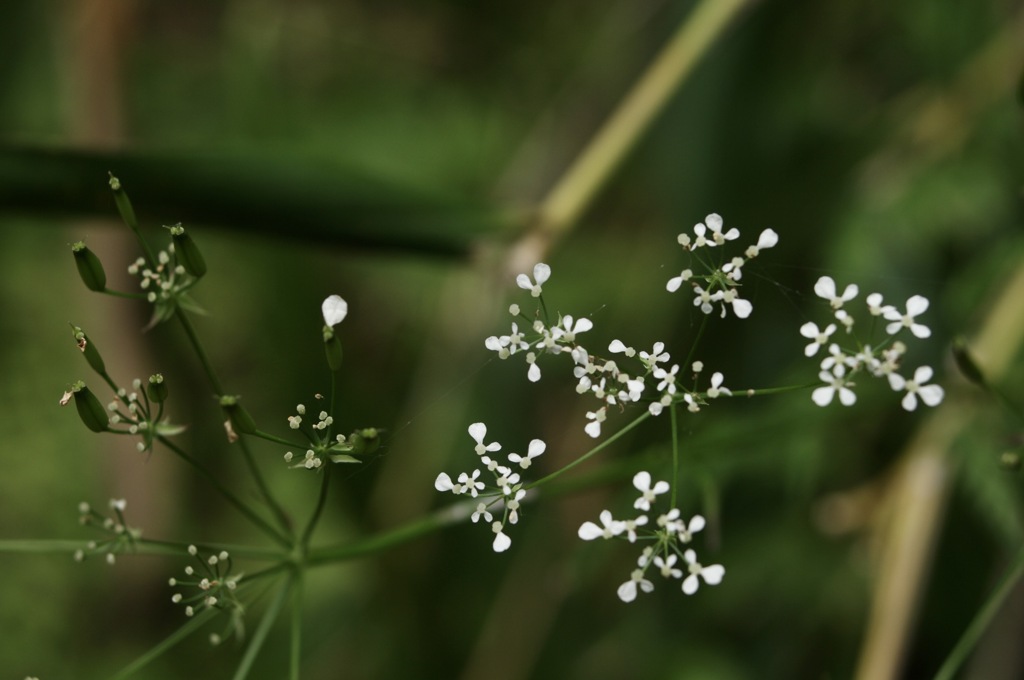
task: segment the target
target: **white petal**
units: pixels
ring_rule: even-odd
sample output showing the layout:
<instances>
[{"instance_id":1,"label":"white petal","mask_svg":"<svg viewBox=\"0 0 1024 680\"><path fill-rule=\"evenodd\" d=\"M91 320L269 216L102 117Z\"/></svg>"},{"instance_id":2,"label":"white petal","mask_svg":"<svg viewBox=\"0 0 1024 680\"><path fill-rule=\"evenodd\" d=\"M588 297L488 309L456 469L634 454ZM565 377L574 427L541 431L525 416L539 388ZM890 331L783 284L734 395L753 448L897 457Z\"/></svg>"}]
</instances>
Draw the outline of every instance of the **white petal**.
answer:
<instances>
[{"instance_id":1,"label":"white petal","mask_svg":"<svg viewBox=\"0 0 1024 680\"><path fill-rule=\"evenodd\" d=\"M667 292L676 292L680 287L682 283L682 277L673 277L667 282L666 287Z\"/></svg>"},{"instance_id":2,"label":"white petal","mask_svg":"<svg viewBox=\"0 0 1024 680\"><path fill-rule=\"evenodd\" d=\"M904 409L908 411L912 411L916 409L917 401L915 393L911 392L907 392L903 398L901 404Z\"/></svg>"},{"instance_id":3,"label":"white petal","mask_svg":"<svg viewBox=\"0 0 1024 680\"><path fill-rule=\"evenodd\" d=\"M580 539L589 541L603 536L603 530L592 522L588 521L581 525L578 531L578 535Z\"/></svg>"},{"instance_id":4,"label":"white petal","mask_svg":"<svg viewBox=\"0 0 1024 680\"><path fill-rule=\"evenodd\" d=\"M546 449L546 444L544 441L537 439L533 439L530 443L528 449L528 456L531 458L536 457L544 453Z\"/></svg>"},{"instance_id":5,"label":"white petal","mask_svg":"<svg viewBox=\"0 0 1024 680\"><path fill-rule=\"evenodd\" d=\"M534 363L529 366L528 372L528 380L532 382L538 382L541 377L541 373L539 367Z\"/></svg>"},{"instance_id":6,"label":"white petal","mask_svg":"<svg viewBox=\"0 0 1024 680\"><path fill-rule=\"evenodd\" d=\"M468 432L473 439L479 444L483 444L483 440L486 435L487 429L485 424L481 422L477 422L470 425L468 429Z\"/></svg>"},{"instance_id":7,"label":"white petal","mask_svg":"<svg viewBox=\"0 0 1024 680\"><path fill-rule=\"evenodd\" d=\"M758 240L757 247L759 250L773 247L777 244L779 238L777 233L773 230L769 228L762 231Z\"/></svg>"},{"instance_id":8,"label":"white petal","mask_svg":"<svg viewBox=\"0 0 1024 680\"><path fill-rule=\"evenodd\" d=\"M649 472L645 471L641 471L636 473L633 479L633 484L636 489L642 492L646 492L650 488L651 476Z\"/></svg>"},{"instance_id":9,"label":"white petal","mask_svg":"<svg viewBox=\"0 0 1024 680\"><path fill-rule=\"evenodd\" d=\"M704 518L700 515L696 515L691 518L690 522L687 528L688 531L692 533L700 531L704 528L706 523Z\"/></svg>"},{"instance_id":10,"label":"white petal","mask_svg":"<svg viewBox=\"0 0 1024 680\"><path fill-rule=\"evenodd\" d=\"M941 403L944 397L944 391L942 387L937 385L927 385L918 389L918 394L926 405L934 407Z\"/></svg>"},{"instance_id":11,"label":"white petal","mask_svg":"<svg viewBox=\"0 0 1024 680\"><path fill-rule=\"evenodd\" d=\"M906 380L900 375L895 373L889 373L887 377L891 388L895 391L901 391L905 388L906 384Z\"/></svg>"},{"instance_id":12,"label":"white petal","mask_svg":"<svg viewBox=\"0 0 1024 680\"><path fill-rule=\"evenodd\" d=\"M820 297L830 300L835 297L836 290L834 280L828 276L822 276L816 283L814 287L815 293Z\"/></svg>"},{"instance_id":13,"label":"white petal","mask_svg":"<svg viewBox=\"0 0 1024 680\"><path fill-rule=\"evenodd\" d=\"M450 477L447 473L440 473L435 481L435 489L442 492L449 491L453 489L453 483Z\"/></svg>"},{"instance_id":14,"label":"white petal","mask_svg":"<svg viewBox=\"0 0 1024 680\"><path fill-rule=\"evenodd\" d=\"M620 353L624 352L627 348L624 343L617 339L615 339L610 343L609 348L610 353Z\"/></svg>"},{"instance_id":15,"label":"white petal","mask_svg":"<svg viewBox=\"0 0 1024 680\"><path fill-rule=\"evenodd\" d=\"M529 278L526 274L519 274L516 279L516 282L519 287L526 290L532 290L533 284Z\"/></svg>"},{"instance_id":16,"label":"white petal","mask_svg":"<svg viewBox=\"0 0 1024 680\"><path fill-rule=\"evenodd\" d=\"M812 401L819 406L823 407L828 405L831 403L834 393L834 389L828 386L824 386L816 389L812 392Z\"/></svg>"},{"instance_id":17,"label":"white petal","mask_svg":"<svg viewBox=\"0 0 1024 680\"><path fill-rule=\"evenodd\" d=\"M705 218L705 222L708 228L713 231L720 232L723 223L723 219L716 213L711 213Z\"/></svg>"},{"instance_id":18,"label":"white petal","mask_svg":"<svg viewBox=\"0 0 1024 680\"><path fill-rule=\"evenodd\" d=\"M542 263L538 263L534 268L534 278L538 286L546 282L550 277L551 273L551 269L549 265Z\"/></svg>"},{"instance_id":19,"label":"white petal","mask_svg":"<svg viewBox=\"0 0 1024 680\"><path fill-rule=\"evenodd\" d=\"M914 377L914 381L920 386L924 385L933 377L933 370L928 366L920 366L915 370Z\"/></svg>"},{"instance_id":20,"label":"white petal","mask_svg":"<svg viewBox=\"0 0 1024 680\"><path fill-rule=\"evenodd\" d=\"M663 494L669 491L670 487L667 481L658 481L653 488L653 492L656 494Z\"/></svg>"},{"instance_id":21,"label":"white petal","mask_svg":"<svg viewBox=\"0 0 1024 680\"><path fill-rule=\"evenodd\" d=\"M348 306L346 301L338 295L331 295L324 300L322 304L322 313L326 325L333 326L342 322L347 315L348 311Z\"/></svg>"},{"instance_id":22,"label":"white petal","mask_svg":"<svg viewBox=\"0 0 1024 680\"><path fill-rule=\"evenodd\" d=\"M588 331L593 328L593 324L591 320L586 318L580 318L576 323L573 329L573 333L580 333Z\"/></svg>"},{"instance_id":23,"label":"white petal","mask_svg":"<svg viewBox=\"0 0 1024 680\"><path fill-rule=\"evenodd\" d=\"M853 391L846 387L839 388L839 394L840 402L845 406L852 406L856 401L856 395Z\"/></svg>"},{"instance_id":24,"label":"white petal","mask_svg":"<svg viewBox=\"0 0 1024 680\"><path fill-rule=\"evenodd\" d=\"M725 570L721 565L712 565L701 570L701 577L710 585L715 585L719 584L724 576Z\"/></svg>"},{"instance_id":25,"label":"white petal","mask_svg":"<svg viewBox=\"0 0 1024 680\"><path fill-rule=\"evenodd\" d=\"M907 313L911 316L917 316L927 311L929 304L928 299L919 295L915 295L908 299L907 304Z\"/></svg>"},{"instance_id":26,"label":"white petal","mask_svg":"<svg viewBox=\"0 0 1024 680\"><path fill-rule=\"evenodd\" d=\"M745 319L752 313L752 302L738 298L733 301L732 305L733 311L738 318Z\"/></svg>"},{"instance_id":27,"label":"white petal","mask_svg":"<svg viewBox=\"0 0 1024 680\"><path fill-rule=\"evenodd\" d=\"M926 326L922 324L914 323L910 328L912 334L916 337L922 339L930 337L931 333L930 329Z\"/></svg>"},{"instance_id":28,"label":"white petal","mask_svg":"<svg viewBox=\"0 0 1024 680\"><path fill-rule=\"evenodd\" d=\"M492 547L495 552L503 552L509 548L511 544L511 540L508 536L501 532L497 533L493 542Z\"/></svg>"},{"instance_id":29,"label":"white petal","mask_svg":"<svg viewBox=\"0 0 1024 680\"><path fill-rule=\"evenodd\" d=\"M590 422L586 425L584 429L586 433L592 438L596 438L600 436L601 424L599 421L595 420Z\"/></svg>"},{"instance_id":30,"label":"white petal","mask_svg":"<svg viewBox=\"0 0 1024 680\"><path fill-rule=\"evenodd\" d=\"M632 579L620 585L617 590L617 594L620 600L627 603L635 600L637 593L636 584Z\"/></svg>"},{"instance_id":31,"label":"white petal","mask_svg":"<svg viewBox=\"0 0 1024 680\"><path fill-rule=\"evenodd\" d=\"M820 334L817 325L812 322L807 322L801 326L799 331L802 336L809 339L815 338Z\"/></svg>"},{"instance_id":32,"label":"white petal","mask_svg":"<svg viewBox=\"0 0 1024 680\"><path fill-rule=\"evenodd\" d=\"M691 574L683 581L682 588L683 592L688 595L691 595L697 591L699 584L698 578L696 574Z\"/></svg>"}]
</instances>

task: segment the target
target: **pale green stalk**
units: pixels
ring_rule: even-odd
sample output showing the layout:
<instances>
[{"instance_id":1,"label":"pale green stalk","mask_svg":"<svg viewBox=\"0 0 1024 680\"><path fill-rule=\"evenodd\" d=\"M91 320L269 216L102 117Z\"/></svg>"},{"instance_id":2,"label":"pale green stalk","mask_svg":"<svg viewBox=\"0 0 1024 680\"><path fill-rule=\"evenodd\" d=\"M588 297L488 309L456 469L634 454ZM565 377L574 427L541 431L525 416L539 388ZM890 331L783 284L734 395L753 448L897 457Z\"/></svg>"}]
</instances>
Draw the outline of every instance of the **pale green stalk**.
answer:
<instances>
[{"instance_id":1,"label":"pale green stalk","mask_svg":"<svg viewBox=\"0 0 1024 680\"><path fill-rule=\"evenodd\" d=\"M277 593L265 612L252 638L234 675L232 680L244 680L248 675L266 639L273 624L280 612L291 589L294 577L292 576L280 584Z\"/></svg>"}]
</instances>

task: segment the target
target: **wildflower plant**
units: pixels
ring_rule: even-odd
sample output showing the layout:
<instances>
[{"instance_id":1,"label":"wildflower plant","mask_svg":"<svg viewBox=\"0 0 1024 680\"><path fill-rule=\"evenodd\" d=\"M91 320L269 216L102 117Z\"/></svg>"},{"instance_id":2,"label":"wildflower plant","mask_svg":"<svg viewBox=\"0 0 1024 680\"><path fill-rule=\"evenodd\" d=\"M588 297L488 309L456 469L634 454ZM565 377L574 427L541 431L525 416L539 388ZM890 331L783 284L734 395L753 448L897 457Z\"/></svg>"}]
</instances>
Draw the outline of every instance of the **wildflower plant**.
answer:
<instances>
[{"instance_id":1,"label":"wildflower plant","mask_svg":"<svg viewBox=\"0 0 1024 680\"><path fill-rule=\"evenodd\" d=\"M455 496L455 502L412 524L352 542L314 546L313 538L322 517L336 465L355 469L371 460L381 446L382 428L346 422L335 397L344 364L342 332L350 310L344 297L329 294L320 304L328 385L264 431L244 406L253 397L228 391L211 362L190 319L200 309L191 296L208 269L192 234L179 224L168 228L170 242L155 250L139 229L133 208L119 181L111 176L110 185L123 220L138 238L142 254L128 268L140 280L136 291L111 291L100 259L81 241L71 248L82 282L92 291L137 300L151 306L150 326L176 322L200 364L224 429L221 445L237 453L245 465L257 499L236 492L210 468L209 451L190 451L177 441L185 426L172 420L166 404L177 374L167 368L123 387L110 376L99 348L82 327L71 324L75 347L112 396L105 404L83 380L72 381L58 403L71 405L88 429L98 434L134 437L140 455L174 455L195 470L210 488L266 538L264 545L241 545L150 537L125 521L126 499L112 500L107 516L82 503L81 522L104 533L105 539L76 542L71 554L77 560L100 554L112 565L124 554L171 554L183 563L168 581L185 623L160 652L218 618L220 627L208 637L215 644L232 637L247 645L235 677L248 675L272 625L290 599L293 607L289 678L299 678L303 586L308 568L378 551L463 520L486 527L492 551L503 554L512 548L514 530L547 484L600 453L648 420L671 440L671 459L635 472L617 511L605 507L579 525L576 534L583 542L617 539L637 552L615 593L626 604L655 589L655 581L666 581L686 596L723 583L727 568L700 539L710 523L680 491L687 472L679 463L684 419L702 417L720 400L807 389L816 405L856 403L855 379L862 375L885 379L901 396L904 409L937 405L945 394L926 365L907 373L902 367L907 342L928 339L927 299L914 295L900 308L885 304L878 292L867 296L867 321L850 311L860 290L851 284L841 290L830 277L821 277L814 289L830 310L828 319L807 322L794 333L793 351L819 362L815 383L768 389L739 389L740 379L724 366L710 365L700 354L707 326L729 316L744 323L756 309L745 288L752 263L781 241L771 228L745 241L740 230L713 213L676 239L686 265L665 283L666 295L685 294L683 306L700 312L696 332L683 347L671 347L662 339L609 334L610 342L601 342L594 321L577 310L563 310L549 298L558 277L543 262L514 278L526 299L507 308L512 319L507 333L483 338L482 358L488 350L502 360L524 361L526 381L537 383L552 369L572 376L582 415L575 424L595 445L552 470L548 441L524 437L508 454L481 420L468 425L467 461L452 472L438 471L432 482L437 492ZM303 522L282 505L261 468L253 442L260 440L275 453L269 457L283 474L299 475L320 486ZM264 592L272 593L251 639L246 633L254 599ZM129 677L158 655L154 651L125 669L119 677Z\"/></svg>"}]
</instances>

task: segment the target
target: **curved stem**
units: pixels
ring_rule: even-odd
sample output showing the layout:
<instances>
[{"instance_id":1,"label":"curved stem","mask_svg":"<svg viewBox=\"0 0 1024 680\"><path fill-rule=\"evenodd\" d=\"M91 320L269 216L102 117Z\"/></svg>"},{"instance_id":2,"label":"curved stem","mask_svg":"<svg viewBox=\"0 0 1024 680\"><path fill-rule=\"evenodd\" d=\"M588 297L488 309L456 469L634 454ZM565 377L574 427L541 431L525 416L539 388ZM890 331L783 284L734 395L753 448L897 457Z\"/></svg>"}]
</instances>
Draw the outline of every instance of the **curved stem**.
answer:
<instances>
[{"instance_id":1,"label":"curved stem","mask_svg":"<svg viewBox=\"0 0 1024 680\"><path fill-rule=\"evenodd\" d=\"M163 654L167 652L176 645L204 625L217 611L213 609L205 609L192 617L163 641L152 648L113 676L113 680L121 680L131 676Z\"/></svg>"},{"instance_id":2,"label":"curved stem","mask_svg":"<svg viewBox=\"0 0 1024 680\"><path fill-rule=\"evenodd\" d=\"M224 394L223 388L196 333L195 329L187 315L180 307L176 307L175 314L178 318L200 362L215 393L219 396Z\"/></svg>"},{"instance_id":3,"label":"curved stem","mask_svg":"<svg viewBox=\"0 0 1024 680\"><path fill-rule=\"evenodd\" d=\"M330 477L331 465L329 462L322 472L323 477L320 492L316 506L302 534L299 545L303 554L308 548L309 542L316 525L319 520L325 506Z\"/></svg>"},{"instance_id":4,"label":"curved stem","mask_svg":"<svg viewBox=\"0 0 1024 680\"><path fill-rule=\"evenodd\" d=\"M530 484L525 485L524 488L529 489L540 486L560 476L571 469L579 465L597 453L613 443L651 416L650 411L645 411L644 413L604 441L572 462L542 478Z\"/></svg>"},{"instance_id":5,"label":"curved stem","mask_svg":"<svg viewBox=\"0 0 1024 680\"><path fill-rule=\"evenodd\" d=\"M260 493L264 500L270 508L281 526L287 534L291 535L291 523L287 515L271 493L256 463L246 440L246 436L241 436L238 441L243 457L252 477L256 483Z\"/></svg>"},{"instance_id":6,"label":"curved stem","mask_svg":"<svg viewBox=\"0 0 1024 680\"><path fill-rule=\"evenodd\" d=\"M672 433L672 478L670 508L676 508L677 488L679 481L679 457L677 407L674 401L670 406L670 418Z\"/></svg>"},{"instance_id":7,"label":"curved stem","mask_svg":"<svg viewBox=\"0 0 1024 680\"><path fill-rule=\"evenodd\" d=\"M234 680L244 680L247 676L255 661L256 657L263 645L274 621L280 612L293 584L294 576L290 576L281 584L275 597L265 612L248 646L236 672L233 676Z\"/></svg>"}]
</instances>

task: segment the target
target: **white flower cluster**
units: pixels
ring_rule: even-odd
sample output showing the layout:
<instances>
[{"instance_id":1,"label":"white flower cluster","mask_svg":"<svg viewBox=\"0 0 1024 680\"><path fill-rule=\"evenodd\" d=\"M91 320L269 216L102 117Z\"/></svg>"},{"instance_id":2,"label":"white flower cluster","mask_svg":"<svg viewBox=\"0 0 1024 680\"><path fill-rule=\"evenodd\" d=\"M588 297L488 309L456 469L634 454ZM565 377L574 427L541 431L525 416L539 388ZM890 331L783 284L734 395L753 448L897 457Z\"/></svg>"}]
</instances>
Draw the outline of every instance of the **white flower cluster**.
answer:
<instances>
[{"instance_id":1,"label":"white flower cluster","mask_svg":"<svg viewBox=\"0 0 1024 680\"><path fill-rule=\"evenodd\" d=\"M124 388L118 388L115 397L107 406L109 413L109 426L112 431L140 436L140 440L135 444L139 453L152 450L154 442L158 436L172 436L184 432L185 426L172 424L164 414L164 404L153 405L150 400L141 379L135 378L132 383L133 391L129 392Z\"/></svg>"},{"instance_id":2,"label":"white flower cluster","mask_svg":"<svg viewBox=\"0 0 1024 680\"><path fill-rule=\"evenodd\" d=\"M778 243L778 235L773 229L765 229L761 233L756 244L749 246L742 257L736 256L718 266L708 265L706 273L696 274L688 267L667 282L666 289L670 292L678 291L684 282L689 282L695 294L693 304L706 314L711 314L716 303L720 304L721 316L725 317L729 305L738 318L747 318L753 310L752 303L738 296L743 267L763 250L773 247ZM694 238L685 232L680 234L677 240L684 249L692 253L698 249L719 247L739 238L740 232L735 227L723 232L723 219L714 213L707 216L704 222L694 226Z\"/></svg>"},{"instance_id":3,"label":"white flower cluster","mask_svg":"<svg viewBox=\"0 0 1024 680\"><path fill-rule=\"evenodd\" d=\"M98 528L110 537L103 542L89 541L83 549L75 550L73 556L76 561L81 562L89 555L105 553L106 562L113 566L116 561L116 554L133 551L135 542L140 539L142 534L141 530L127 525L124 515L126 504L126 499L109 499L109 509L113 512L113 516L103 516L86 502L79 503L80 524Z\"/></svg>"},{"instance_id":4,"label":"white flower cluster","mask_svg":"<svg viewBox=\"0 0 1024 680\"><path fill-rule=\"evenodd\" d=\"M169 300L176 291L189 288L195 282L194 278L187 274L183 265L173 263L174 243L168 245L167 249L157 252L157 264L151 269L144 257L140 257L128 267L128 273L134 276L140 276L140 286L146 293L148 302L155 303L160 299Z\"/></svg>"},{"instance_id":5,"label":"white flower cluster","mask_svg":"<svg viewBox=\"0 0 1024 680\"><path fill-rule=\"evenodd\" d=\"M518 523L520 505L526 494L520 474L513 469L527 470L531 465L533 460L544 453L547 445L542 440L534 439L530 442L526 456L511 452L507 457L509 465L503 465L488 455L501 450L501 444L496 442L485 443L487 428L483 422L470 424L468 433L476 443L475 450L480 462L494 477L494 483L490 490L480 478L482 470L474 469L471 473L461 472L455 481L446 473L439 473L434 485L437 491L486 499L479 501L470 519L475 523L482 519L489 524L495 536L492 545L494 552L503 552L511 546L511 539L504 532L505 525ZM496 520L490 510L501 511L501 520Z\"/></svg>"},{"instance_id":6,"label":"white flower cluster","mask_svg":"<svg viewBox=\"0 0 1024 680\"><path fill-rule=\"evenodd\" d=\"M578 336L594 328L590 319L563 315L551 326L538 318L532 320L514 303L509 312L525 322L525 330L513 321L509 335L486 337L485 346L504 360L517 353L525 354L529 381L536 382L542 377L537 357L545 354L569 356L572 360L577 393L594 395L600 405L586 413L585 433L594 438L599 437L610 407L646 402L651 415L659 415L672 403L685 403L689 411L696 412L711 399L733 393L722 385L724 378L721 372L713 372L706 392L698 391L697 379L703 368L702 362L693 362L693 385L689 390L680 384L680 364L669 364L670 358L663 342L656 342L650 351L638 351L615 338L608 347L608 352L639 363L634 370L624 370L617 361L592 354L580 343ZM757 245L747 248L747 258L737 258L704 278L715 281L724 288L715 292L712 299L730 302L738 316L745 318L750 312L750 303L737 297L735 290L744 264L762 249L773 246L779 239L772 230L765 230ZM533 278L521 273L517 278L518 285L536 297L543 295L542 285L550 279L551 267L541 262L535 266ZM723 235L720 230L720 220L716 223L709 215L710 232L723 242L736 238L738 231L734 229ZM710 246L716 243L716 237L704 238L703 225L698 225L699 244ZM669 290L678 289L670 283Z\"/></svg>"},{"instance_id":7,"label":"white flower cluster","mask_svg":"<svg viewBox=\"0 0 1024 680\"><path fill-rule=\"evenodd\" d=\"M308 427L304 426L307 410L305 404L297 404L296 415L287 417L289 428L300 432L307 438L309 446L301 457L297 457L292 451L285 451L284 460L293 469L321 470L325 460L335 463L352 463L360 461L351 454L357 451L358 438L341 434L332 435L333 417L323 410L314 418L310 417ZM318 400L323 399L323 395L317 393L314 397Z\"/></svg>"},{"instance_id":8,"label":"white flower cluster","mask_svg":"<svg viewBox=\"0 0 1024 680\"><path fill-rule=\"evenodd\" d=\"M724 567L720 565L703 566L697 559L695 551L687 546L692 542L693 534L705 528L705 519L700 515L695 515L687 523L680 518L680 509L674 508L658 516L651 529L641 529L649 524L649 512L657 497L669 491L670 487L667 481L659 481L653 485L650 472L640 471L633 477L633 485L641 493L632 506L644 513L627 520L615 520L609 510L604 510L599 514L600 525L589 521L583 523L578 530L579 537L587 541L602 538L624 537L632 544L639 538L655 541L643 549L628 580L618 587L617 596L627 604L637 598L638 591L653 592L654 584L645 577L652 565L665 579L682 579L681 589L687 596L697 591L701 580L710 585L718 585L724 576Z\"/></svg>"},{"instance_id":9,"label":"white flower cluster","mask_svg":"<svg viewBox=\"0 0 1024 680\"><path fill-rule=\"evenodd\" d=\"M901 404L908 412L916 409L918 400L929 406L937 406L945 396L942 386L927 383L934 377L930 366L919 366L910 380L897 372L908 346L895 337L906 330L917 339L930 338L931 330L917 320L929 308L929 302L924 296L914 295L907 300L904 311L884 303L881 293L872 293L866 297L867 308L871 318L886 320L885 331L888 336L879 346L857 342L854 348L844 348L832 339L840 325L851 337L856 321L844 306L860 293L857 284L848 284L840 295L834 280L824 275L816 283L814 289L816 294L830 303L835 322L821 328L811 321L801 325L800 334L809 341L804 352L807 357L813 357L827 344L828 354L820 363L819 379L825 384L812 392L812 400L819 406L828 406L836 396L841 404L848 406L856 402L852 377L858 373L866 373L876 377L885 377L894 391L905 392Z\"/></svg>"}]
</instances>

